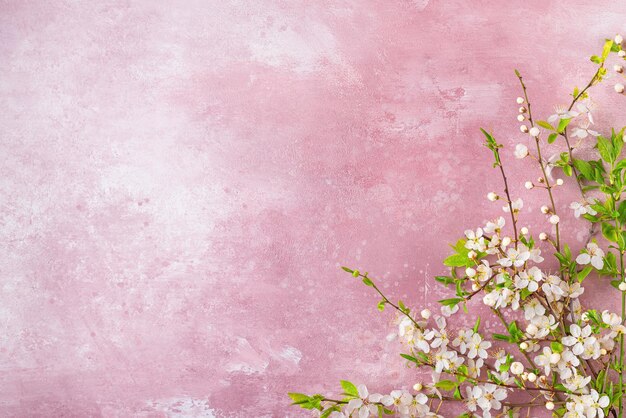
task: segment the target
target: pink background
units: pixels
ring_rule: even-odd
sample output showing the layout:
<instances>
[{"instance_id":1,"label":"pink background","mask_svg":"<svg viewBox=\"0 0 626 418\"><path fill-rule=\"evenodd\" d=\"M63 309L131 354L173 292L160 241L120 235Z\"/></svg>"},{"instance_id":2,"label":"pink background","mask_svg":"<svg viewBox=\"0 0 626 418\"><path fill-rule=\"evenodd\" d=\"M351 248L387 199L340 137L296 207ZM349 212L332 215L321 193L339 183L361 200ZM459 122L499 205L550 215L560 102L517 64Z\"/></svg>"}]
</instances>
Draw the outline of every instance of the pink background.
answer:
<instances>
[{"instance_id":1,"label":"pink background","mask_svg":"<svg viewBox=\"0 0 626 418\"><path fill-rule=\"evenodd\" d=\"M304 414L288 406L287 391L332 392L341 378L367 383L375 391L411 385L418 376L398 359L398 343L385 341L393 314L376 312L376 295L337 268L344 264L370 271L390 296L421 306L434 303L445 293L431 282L433 275L445 272L440 261L463 230L499 215L499 206L485 201L484 194L501 186L477 128L489 128L507 146L526 139L518 130L514 67L525 73L537 112L547 117L553 104L565 103L573 85L583 85L595 71L587 58L600 50L604 38L626 29L626 2L554 1L260 1L118 2L0 1L0 277L0 412L2 416L127 417L296 417ZM598 125L604 133L609 123L624 123L623 105L609 84L596 88ZM548 226L537 210L546 197L539 191L525 196L524 220L536 234ZM505 157L516 194L530 175L515 174L536 167L511 159L509 149ZM576 195L570 182L556 196L562 211ZM580 239L583 225L564 216L569 238Z\"/></svg>"}]
</instances>

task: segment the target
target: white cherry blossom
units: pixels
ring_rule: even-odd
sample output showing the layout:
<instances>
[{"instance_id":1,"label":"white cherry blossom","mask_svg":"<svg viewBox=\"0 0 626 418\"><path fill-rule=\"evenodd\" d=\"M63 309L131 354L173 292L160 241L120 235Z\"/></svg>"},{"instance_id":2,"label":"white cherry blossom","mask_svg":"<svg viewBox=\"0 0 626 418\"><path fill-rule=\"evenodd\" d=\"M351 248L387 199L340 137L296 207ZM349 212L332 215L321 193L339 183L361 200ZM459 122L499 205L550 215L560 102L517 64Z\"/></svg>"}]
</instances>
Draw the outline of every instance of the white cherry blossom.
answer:
<instances>
[{"instance_id":1,"label":"white cherry blossom","mask_svg":"<svg viewBox=\"0 0 626 418\"><path fill-rule=\"evenodd\" d=\"M604 264L603 258L605 254L602 249L600 249L598 245L594 243L588 243L585 249L582 253L577 256L576 261L578 264L583 265L591 264L593 267L599 270L603 268Z\"/></svg>"},{"instance_id":2,"label":"white cherry blossom","mask_svg":"<svg viewBox=\"0 0 626 418\"><path fill-rule=\"evenodd\" d=\"M571 324L569 331L570 335L562 338L561 342L565 345L571 348L572 352L576 355L582 354L585 350L585 344L591 343L595 341L595 337L591 336L592 330L590 324L581 329L581 327L576 324Z\"/></svg>"},{"instance_id":3,"label":"white cherry blossom","mask_svg":"<svg viewBox=\"0 0 626 418\"><path fill-rule=\"evenodd\" d=\"M471 338L469 345L468 358L473 359L477 357L484 359L488 357L487 351L486 350L490 348L492 344L488 341L484 341L478 333L474 333Z\"/></svg>"}]
</instances>

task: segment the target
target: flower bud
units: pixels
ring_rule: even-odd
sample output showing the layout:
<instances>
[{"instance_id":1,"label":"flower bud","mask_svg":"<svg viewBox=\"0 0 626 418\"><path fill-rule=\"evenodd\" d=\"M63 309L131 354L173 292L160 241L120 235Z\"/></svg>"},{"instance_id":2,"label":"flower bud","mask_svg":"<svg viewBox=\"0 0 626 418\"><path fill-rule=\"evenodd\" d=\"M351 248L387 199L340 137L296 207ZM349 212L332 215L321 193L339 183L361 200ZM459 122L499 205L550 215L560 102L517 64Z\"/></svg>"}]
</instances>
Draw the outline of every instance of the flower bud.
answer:
<instances>
[{"instance_id":1,"label":"flower bud","mask_svg":"<svg viewBox=\"0 0 626 418\"><path fill-rule=\"evenodd\" d=\"M626 57L626 51L622 50L621 49L618 53L618 56L624 58L622 57Z\"/></svg>"},{"instance_id":2,"label":"flower bud","mask_svg":"<svg viewBox=\"0 0 626 418\"><path fill-rule=\"evenodd\" d=\"M523 107L521 107L517 110L519 110L519 113L524 113L528 110L526 108L522 106Z\"/></svg>"},{"instance_id":3,"label":"flower bud","mask_svg":"<svg viewBox=\"0 0 626 418\"><path fill-rule=\"evenodd\" d=\"M548 238L547 234L545 232L541 232L539 235L539 239L542 241L546 241Z\"/></svg>"},{"instance_id":4,"label":"flower bud","mask_svg":"<svg viewBox=\"0 0 626 418\"><path fill-rule=\"evenodd\" d=\"M620 83L618 83L614 85L614 88L617 93L623 93L625 89L624 85Z\"/></svg>"},{"instance_id":5,"label":"flower bud","mask_svg":"<svg viewBox=\"0 0 626 418\"><path fill-rule=\"evenodd\" d=\"M528 128L526 125L521 125L520 127L520 131L523 133L527 133L529 129Z\"/></svg>"},{"instance_id":6,"label":"flower bud","mask_svg":"<svg viewBox=\"0 0 626 418\"><path fill-rule=\"evenodd\" d=\"M523 350L527 350L528 348L529 347L527 342L522 342L520 345L520 349Z\"/></svg>"},{"instance_id":7,"label":"flower bud","mask_svg":"<svg viewBox=\"0 0 626 418\"><path fill-rule=\"evenodd\" d=\"M619 34L617 34L614 39L615 44L621 45L621 44L623 41L623 37Z\"/></svg>"},{"instance_id":8,"label":"flower bud","mask_svg":"<svg viewBox=\"0 0 626 418\"><path fill-rule=\"evenodd\" d=\"M522 122L526 120L525 116L523 114L519 114L517 117L517 120L520 122Z\"/></svg>"},{"instance_id":9,"label":"flower bud","mask_svg":"<svg viewBox=\"0 0 626 418\"><path fill-rule=\"evenodd\" d=\"M530 181L526 181L525 184L525 188L529 190L533 188L534 186L534 184Z\"/></svg>"},{"instance_id":10,"label":"flower bud","mask_svg":"<svg viewBox=\"0 0 626 418\"><path fill-rule=\"evenodd\" d=\"M413 389L416 391L421 391L423 389L423 385L421 383L417 383L413 385Z\"/></svg>"},{"instance_id":11,"label":"flower bud","mask_svg":"<svg viewBox=\"0 0 626 418\"><path fill-rule=\"evenodd\" d=\"M528 149L525 144L518 143L515 148L514 153L514 154L517 159L521 159L525 158L528 154Z\"/></svg>"},{"instance_id":12,"label":"flower bud","mask_svg":"<svg viewBox=\"0 0 626 418\"><path fill-rule=\"evenodd\" d=\"M626 282L621 282L623 283L620 283L618 287L620 291L626 291Z\"/></svg>"},{"instance_id":13,"label":"flower bud","mask_svg":"<svg viewBox=\"0 0 626 418\"><path fill-rule=\"evenodd\" d=\"M547 410L553 410L555 408L555 404L551 401L547 401L545 406Z\"/></svg>"},{"instance_id":14,"label":"flower bud","mask_svg":"<svg viewBox=\"0 0 626 418\"><path fill-rule=\"evenodd\" d=\"M520 231L522 235L527 235L529 232L528 228L526 227L522 227Z\"/></svg>"},{"instance_id":15,"label":"flower bud","mask_svg":"<svg viewBox=\"0 0 626 418\"><path fill-rule=\"evenodd\" d=\"M556 185L560 186L564 184L564 180L560 178L556 180Z\"/></svg>"},{"instance_id":16,"label":"flower bud","mask_svg":"<svg viewBox=\"0 0 626 418\"><path fill-rule=\"evenodd\" d=\"M536 138L537 137L540 135L540 131L539 128L535 127L533 127L529 130L529 134L534 137Z\"/></svg>"},{"instance_id":17,"label":"flower bud","mask_svg":"<svg viewBox=\"0 0 626 418\"><path fill-rule=\"evenodd\" d=\"M524 367L522 363L518 362L513 362L510 367L510 369L511 373L515 375L519 375L523 373L524 371Z\"/></svg>"},{"instance_id":18,"label":"flower bud","mask_svg":"<svg viewBox=\"0 0 626 418\"><path fill-rule=\"evenodd\" d=\"M589 314L588 312L584 312L581 316L581 320L586 322L589 321Z\"/></svg>"},{"instance_id":19,"label":"flower bud","mask_svg":"<svg viewBox=\"0 0 626 418\"><path fill-rule=\"evenodd\" d=\"M498 200L499 198L499 197L496 193L492 192L489 192L487 195L487 199L492 202Z\"/></svg>"},{"instance_id":20,"label":"flower bud","mask_svg":"<svg viewBox=\"0 0 626 418\"><path fill-rule=\"evenodd\" d=\"M531 372L531 373L528 374L528 381L533 382L535 382L537 378L537 375Z\"/></svg>"},{"instance_id":21,"label":"flower bud","mask_svg":"<svg viewBox=\"0 0 626 418\"><path fill-rule=\"evenodd\" d=\"M615 72L619 73L623 73L624 69L623 70L623 66L615 64L613 68Z\"/></svg>"},{"instance_id":22,"label":"flower bud","mask_svg":"<svg viewBox=\"0 0 626 418\"><path fill-rule=\"evenodd\" d=\"M543 177L538 177L537 181L542 184L546 181L545 180Z\"/></svg>"},{"instance_id":23,"label":"flower bud","mask_svg":"<svg viewBox=\"0 0 626 418\"><path fill-rule=\"evenodd\" d=\"M559 223L560 219L558 215L555 214L549 217L549 222L554 225L557 225Z\"/></svg>"},{"instance_id":24,"label":"flower bud","mask_svg":"<svg viewBox=\"0 0 626 418\"><path fill-rule=\"evenodd\" d=\"M477 283L472 283L472 287L471 285L472 291L477 291L481 288L480 287Z\"/></svg>"},{"instance_id":25,"label":"flower bud","mask_svg":"<svg viewBox=\"0 0 626 418\"><path fill-rule=\"evenodd\" d=\"M473 250L468 253L468 258L473 259L475 259L477 257L477 253Z\"/></svg>"},{"instance_id":26,"label":"flower bud","mask_svg":"<svg viewBox=\"0 0 626 418\"><path fill-rule=\"evenodd\" d=\"M602 355L606 355L608 353L606 349L602 348L600 351L601 356Z\"/></svg>"},{"instance_id":27,"label":"flower bud","mask_svg":"<svg viewBox=\"0 0 626 418\"><path fill-rule=\"evenodd\" d=\"M423 309L420 314L422 318L428 320L431 316L431 311L428 309Z\"/></svg>"},{"instance_id":28,"label":"flower bud","mask_svg":"<svg viewBox=\"0 0 626 418\"><path fill-rule=\"evenodd\" d=\"M551 210L547 207L549 206L543 205L540 209L543 214L548 214L550 211Z\"/></svg>"},{"instance_id":29,"label":"flower bud","mask_svg":"<svg viewBox=\"0 0 626 418\"><path fill-rule=\"evenodd\" d=\"M523 104L525 100L523 97L517 97L516 101L518 105L519 104Z\"/></svg>"}]
</instances>

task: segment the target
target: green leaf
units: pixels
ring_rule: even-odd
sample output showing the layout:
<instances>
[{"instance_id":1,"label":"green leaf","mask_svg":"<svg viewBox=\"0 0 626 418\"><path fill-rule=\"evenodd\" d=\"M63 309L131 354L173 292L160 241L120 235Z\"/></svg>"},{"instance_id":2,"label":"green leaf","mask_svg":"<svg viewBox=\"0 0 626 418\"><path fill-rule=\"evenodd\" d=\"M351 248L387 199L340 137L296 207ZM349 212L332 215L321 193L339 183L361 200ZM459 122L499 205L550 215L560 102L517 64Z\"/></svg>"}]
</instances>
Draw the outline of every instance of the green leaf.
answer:
<instances>
[{"instance_id":1,"label":"green leaf","mask_svg":"<svg viewBox=\"0 0 626 418\"><path fill-rule=\"evenodd\" d=\"M562 133L569 124L571 120L571 118L567 118L565 119L560 119L557 129L558 134L559 133Z\"/></svg>"},{"instance_id":2,"label":"green leaf","mask_svg":"<svg viewBox=\"0 0 626 418\"><path fill-rule=\"evenodd\" d=\"M372 287L374 287L374 283L367 277L364 277L363 280L362 280L365 285Z\"/></svg>"},{"instance_id":3,"label":"green leaf","mask_svg":"<svg viewBox=\"0 0 626 418\"><path fill-rule=\"evenodd\" d=\"M449 380L441 380L435 384L436 387L446 391L452 390L456 388L457 387L457 383L453 381Z\"/></svg>"},{"instance_id":4,"label":"green leaf","mask_svg":"<svg viewBox=\"0 0 626 418\"><path fill-rule=\"evenodd\" d=\"M575 167L583 177L587 180L593 180L594 178L594 171L591 165L586 161L577 159L573 159L573 163Z\"/></svg>"},{"instance_id":5,"label":"green leaf","mask_svg":"<svg viewBox=\"0 0 626 418\"><path fill-rule=\"evenodd\" d=\"M594 268L590 265L587 266L577 274L577 278L579 282L582 282L589 274L592 270Z\"/></svg>"},{"instance_id":6,"label":"green leaf","mask_svg":"<svg viewBox=\"0 0 626 418\"><path fill-rule=\"evenodd\" d=\"M324 410L324 411L320 416L320 418L326 418L333 412L342 410L339 407L335 405L328 409Z\"/></svg>"},{"instance_id":7,"label":"green leaf","mask_svg":"<svg viewBox=\"0 0 626 418\"><path fill-rule=\"evenodd\" d=\"M419 364L418 360L414 357L410 355L401 353L400 356L404 358L409 361L413 362L417 364Z\"/></svg>"},{"instance_id":8,"label":"green leaf","mask_svg":"<svg viewBox=\"0 0 626 418\"><path fill-rule=\"evenodd\" d=\"M288 396L293 400L292 405L300 405L309 402L310 398L308 395L300 393L288 393Z\"/></svg>"},{"instance_id":9,"label":"green leaf","mask_svg":"<svg viewBox=\"0 0 626 418\"><path fill-rule=\"evenodd\" d=\"M486 138L486 141L485 146L493 152L495 162L494 166L501 165L501 161L499 155L498 148L500 148L500 145L498 144L493 136L482 128L480 128L481 132L483 133Z\"/></svg>"},{"instance_id":10,"label":"green leaf","mask_svg":"<svg viewBox=\"0 0 626 418\"><path fill-rule=\"evenodd\" d=\"M547 141L548 141L549 144L552 144L556 139L558 135L559 134L553 133L551 133L548 137Z\"/></svg>"},{"instance_id":11,"label":"green leaf","mask_svg":"<svg viewBox=\"0 0 626 418\"><path fill-rule=\"evenodd\" d=\"M453 396L454 399L458 400L462 400L462 396L459 387L457 386L454 391Z\"/></svg>"},{"instance_id":12,"label":"green leaf","mask_svg":"<svg viewBox=\"0 0 626 418\"><path fill-rule=\"evenodd\" d=\"M554 131L555 129L551 124L546 121L540 120L536 122L536 124L546 129L548 129Z\"/></svg>"},{"instance_id":13,"label":"green leaf","mask_svg":"<svg viewBox=\"0 0 626 418\"><path fill-rule=\"evenodd\" d=\"M572 166L570 165L564 165L562 168L563 172L569 177L570 175L571 177L573 172L572 170Z\"/></svg>"},{"instance_id":14,"label":"green leaf","mask_svg":"<svg viewBox=\"0 0 626 418\"><path fill-rule=\"evenodd\" d=\"M385 300L381 300L378 304L377 306L378 310L382 312L383 310L384 312L386 302Z\"/></svg>"},{"instance_id":15,"label":"green leaf","mask_svg":"<svg viewBox=\"0 0 626 418\"><path fill-rule=\"evenodd\" d=\"M435 279L436 281L441 283L445 285L454 284L455 282L455 281L452 277L446 276L436 276Z\"/></svg>"},{"instance_id":16,"label":"green leaf","mask_svg":"<svg viewBox=\"0 0 626 418\"><path fill-rule=\"evenodd\" d=\"M619 219L622 224L626 223L626 200L621 202L618 208Z\"/></svg>"},{"instance_id":17,"label":"green leaf","mask_svg":"<svg viewBox=\"0 0 626 418\"><path fill-rule=\"evenodd\" d=\"M561 343L554 341L552 342L551 342L550 346L553 352L561 353L563 350L563 346Z\"/></svg>"},{"instance_id":18,"label":"green leaf","mask_svg":"<svg viewBox=\"0 0 626 418\"><path fill-rule=\"evenodd\" d=\"M405 313L408 313L409 310L400 299L398 302L398 305L401 311Z\"/></svg>"},{"instance_id":19,"label":"green leaf","mask_svg":"<svg viewBox=\"0 0 626 418\"><path fill-rule=\"evenodd\" d=\"M508 342L512 342L510 337L506 335L500 334L492 334L492 336L495 340Z\"/></svg>"},{"instance_id":20,"label":"green leaf","mask_svg":"<svg viewBox=\"0 0 626 418\"><path fill-rule=\"evenodd\" d=\"M603 222L602 225L602 233L604 237L608 240L612 242L617 242L617 235L615 227L609 223Z\"/></svg>"},{"instance_id":21,"label":"green leaf","mask_svg":"<svg viewBox=\"0 0 626 418\"><path fill-rule=\"evenodd\" d=\"M623 137L623 128L621 132L616 133L614 129L612 131L611 140L613 147L613 159L615 162L621 153L624 144Z\"/></svg>"},{"instance_id":22,"label":"green leaf","mask_svg":"<svg viewBox=\"0 0 626 418\"><path fill-rule=\"evenodd\" d=\"M468 262L468 257L458 254L454 254L444 259L444 265L450 267L459 267L466 266Z\"/></svg>"},{"instance_id":23,"label":"green leaf","mask_svg":"<svg viewBox=\"0 0 626 418\"><path fill-rule=\"evenodd\" d=\"M481 322L481 320L480 316L478 316L474 326L473 329L474 333L477 333Z\"/></svg>"},{"instance_id":24,"label":"green leaf","mask_svg":"<svg viewBox=\"0 0 626 418\"><path fill-rule=\"evenodd\" d=\"M350 382L345 380L341 380L340 383L343 390L346 395L354 397L359 397L358 390L354 384Z\"/></svg>"},{"instance_id":25,"label":"green leaf","mask_svg":"<svg viewBox=\"0 0 626 418\"><path fill-rule=\"evenodd\" d=\"M457 305L465 299L462 298L451 298L447 299L444 299L437 301L444 306L448 306L453 307Z\"/></svg>"},{"instance_id":26,"label":"green leaf","mask_svg":"<svg viewBox=\"0 0 626 418\"><path fill-rule=\"evenodd\" d=\"M458 372L461 374L457 376L458 383L459 382L460 383L464 382L467 378L466 376L470 374L469 373L467 365L463 364L460 367L459 365Z\"/></svg>"},{"instance_id":27,"label":"green leaf","mask_svg":"<svg viewBox=\"0 0 626 418\"><path fill-rule=\"evenodd\" d=\"M597 138L597 144L598 150L602 159L607 162L611 163L615 161L613 157L613 147L611 141L604 137L600 135Z\"/></svg>"},{"instance_id":28,"label":"green leaf","mask_svg":"<svg viewBox=\"0 0 626 418\"><path fill-rule=\"evenodd\" d=\"M606 41L603 47L602 56L602 61L604 61L608 56L613 46L614 41L611 39L610 39Z\"/></svg>"}]
</instances>

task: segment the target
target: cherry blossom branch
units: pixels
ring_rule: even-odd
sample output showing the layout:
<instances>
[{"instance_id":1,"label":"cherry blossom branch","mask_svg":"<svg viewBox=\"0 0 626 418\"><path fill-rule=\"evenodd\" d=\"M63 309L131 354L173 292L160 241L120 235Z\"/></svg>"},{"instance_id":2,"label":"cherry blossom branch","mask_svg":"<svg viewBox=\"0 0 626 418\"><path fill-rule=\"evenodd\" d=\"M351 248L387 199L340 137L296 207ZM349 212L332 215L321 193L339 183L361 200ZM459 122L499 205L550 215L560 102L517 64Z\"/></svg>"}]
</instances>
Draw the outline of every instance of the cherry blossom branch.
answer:
<instances>
[{"instance_id":1,"label":"cherry blossom branch","mask_svg":"<svg viewBox=\"0 0 626 418\"><path fill-rule=\"evenodd\" d=\"M545 187L548 193L554 215L557 215L556 207L552 192L553 187L550 183L545 167L541 152L540 141L539 134L533 135L535 140L537 153L537 159L541 168L544 181L546 185ZM531 125L531 133L535 133L532 130L536 129L534 123L532 116L531 103L528 98L527 89L523 81L523 79L519 71L515 70L515 73L521 85L525 101L527 105L528 120ZM556 244L555 245L558 252L560 252L560 238L559 223L555 223Z\"/></svg>"}]
</instances>

